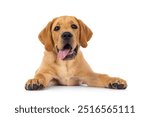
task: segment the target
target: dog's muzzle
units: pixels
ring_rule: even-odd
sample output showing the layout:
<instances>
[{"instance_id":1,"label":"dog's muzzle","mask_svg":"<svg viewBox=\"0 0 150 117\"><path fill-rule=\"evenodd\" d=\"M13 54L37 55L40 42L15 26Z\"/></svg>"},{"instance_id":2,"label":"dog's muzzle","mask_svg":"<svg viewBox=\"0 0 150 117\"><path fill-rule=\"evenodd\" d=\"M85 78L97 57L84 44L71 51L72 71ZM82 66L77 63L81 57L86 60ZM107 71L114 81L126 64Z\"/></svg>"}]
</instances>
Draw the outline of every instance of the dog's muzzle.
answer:
<instances>
[{"instance_id":1,"label":"dog's muzzle","mask_svg":"<svg viewBox=\"0 0 150 117\"><path fill-rule=\"evenodd\" d=\"M68 44L64 45L65 46L61 49L59 49L57 48L58 55L57 53L57 58L63 60L70 60L74 58L75 58L76 54L77 56L78 48L78 44L75 48L71 48L73 47L69 44Z\"/></svg>"},{"instance_id":2,"label":"dog's muzzle","mask_svg":"<svg viewBox=\"0 0 150 117\"><path fill-rule=\"evenodd\" d=\"M75 47L75 49L72 45L72 37L73 37L72 33L68 32L63 32L61 36L61 37L63 41L63 47L60 49L57 48L58 55L57 53L57 58L63 60L70 60L74 58L77 54L78 50L78 46Z\"/></svg>"},{"instance_id":3,"label":"dog's muzzle","mask_svg":"<svg viewBox=\"0 0 150 117\"><path fill-rule=\"evenodd\" d=\"M62 37L63 41L68 41L66 42L70 41L73 36L70 32L64 32L61 36L61 39Z\"/></svg>"}]
</instances>

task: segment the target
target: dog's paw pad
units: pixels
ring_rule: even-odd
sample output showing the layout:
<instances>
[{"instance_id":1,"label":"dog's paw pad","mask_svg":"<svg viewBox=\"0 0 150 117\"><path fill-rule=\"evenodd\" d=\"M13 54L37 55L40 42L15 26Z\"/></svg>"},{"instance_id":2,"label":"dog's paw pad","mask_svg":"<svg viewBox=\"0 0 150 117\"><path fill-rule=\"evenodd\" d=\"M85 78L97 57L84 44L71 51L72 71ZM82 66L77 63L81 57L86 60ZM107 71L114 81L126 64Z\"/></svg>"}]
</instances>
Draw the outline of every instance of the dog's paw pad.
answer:
<instances>
[{"instance_id":1,"label":"dog's paw pad","mask_svg":"<svg viewBox=\"0 0 150 117\"><path fill-rule=\"evenodd\" d=\"M27 85L26 83L25 89L28 90L39 90L44 88L45 87L41 84L31 84Z\"/></svg>"},{"instance_id":2,"label":"dog's paw pad","mask_svg":"<svg viewBox=\"0 0 150 117\"><path fill-rule=\"evenodd\" d=\"M40 84L36 81L36 83L34 79L30 79L32 80L28 80L25 86L25 89L28 90L39 90L44 88L44 85Z\"/></svg>"},{"instance_id":3,"label":"dog's paw pad","mask_svg":"<svg viewBox=\"0 0 150 117\"><path fill-rule=\"evenodd\" d=\"M108 88L115 89L126 89L127 88L127 84L126 81L119 78L113 78L115 79L111 79L111 81L108 86Z\"/></svg>"},{"instance_id":4,"label":"dog's paw pad","mask_svg":"<svg viewBox=\"0 0 150 117\"><path fill-rule=\"evenodd\" d=\"M110 82L109 87L109 88L114 89L126 89L127 88L126 85L122 84L115 83L111 84Z\"/></svg>"}]
</instances>

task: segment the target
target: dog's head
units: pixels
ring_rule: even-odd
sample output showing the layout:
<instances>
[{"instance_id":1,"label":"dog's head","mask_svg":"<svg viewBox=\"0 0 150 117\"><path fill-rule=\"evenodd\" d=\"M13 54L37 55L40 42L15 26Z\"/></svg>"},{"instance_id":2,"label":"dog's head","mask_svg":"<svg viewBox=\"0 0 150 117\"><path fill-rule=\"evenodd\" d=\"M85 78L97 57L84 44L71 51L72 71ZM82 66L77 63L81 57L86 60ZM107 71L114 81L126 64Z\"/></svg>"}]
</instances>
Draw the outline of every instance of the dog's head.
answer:
<instances>
[{"instance_id":1,"label":"dog's head","mask_svg":"<svg viewBox=\"0 0 150 117\"><path fill-rule=\"evenodd\" d=\"M87 43L90 39L92 35L92 31L80 20L72 16L62 16L57 18L56 18L49 22L45 28L40 32L39 37L40 41L44 44L46 50L49 51L54 51L57 53L57 57L62 60L68 60L72 59L77 55L78 51L78 49L80 45L85 48L86 46L87 48Z\"/></svg>"}]
</instances>

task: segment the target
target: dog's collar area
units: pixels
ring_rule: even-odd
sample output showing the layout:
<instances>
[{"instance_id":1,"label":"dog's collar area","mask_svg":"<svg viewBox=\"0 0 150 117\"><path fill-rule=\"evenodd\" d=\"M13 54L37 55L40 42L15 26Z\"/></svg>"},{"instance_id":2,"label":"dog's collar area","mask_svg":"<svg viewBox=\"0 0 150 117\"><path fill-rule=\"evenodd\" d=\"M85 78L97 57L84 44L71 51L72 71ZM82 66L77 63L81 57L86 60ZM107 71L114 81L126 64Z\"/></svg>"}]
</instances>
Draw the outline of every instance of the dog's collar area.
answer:
<instances>
[{"instance_id":1,"label":"dog's collar area","mask_svg":"<svg viewBox=\"0 0 150 117\"><path fill-rule=\"evenodd\" d=\"M75 58L76 54L77 55L78 50L78 46L77 44L76 48L73 49L71 45L70 44L66 44L63 48L59 50L57 47L57 58L63 60L73 60L71 59Z\"/></svg>"}]
</instances>

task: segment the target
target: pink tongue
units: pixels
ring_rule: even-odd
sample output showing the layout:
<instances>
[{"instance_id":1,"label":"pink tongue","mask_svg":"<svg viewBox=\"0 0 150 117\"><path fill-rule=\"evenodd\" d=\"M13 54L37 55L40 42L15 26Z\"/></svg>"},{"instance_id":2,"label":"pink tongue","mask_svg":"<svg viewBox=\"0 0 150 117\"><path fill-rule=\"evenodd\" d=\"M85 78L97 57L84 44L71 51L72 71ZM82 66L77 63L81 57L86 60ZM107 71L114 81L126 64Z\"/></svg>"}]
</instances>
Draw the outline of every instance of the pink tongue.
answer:
<instances>
[{"instance_id":1,"label":"pink tongue","mask_svg":"<svg viewBox=\"0 0 150 117\"><path fill-rule=\"evenodd\" d=\"M57 57L62 60L67 56L70 51L70 49L66 49L64 50L60 50L58 53Z\"/></svg>"}]
</instances>

